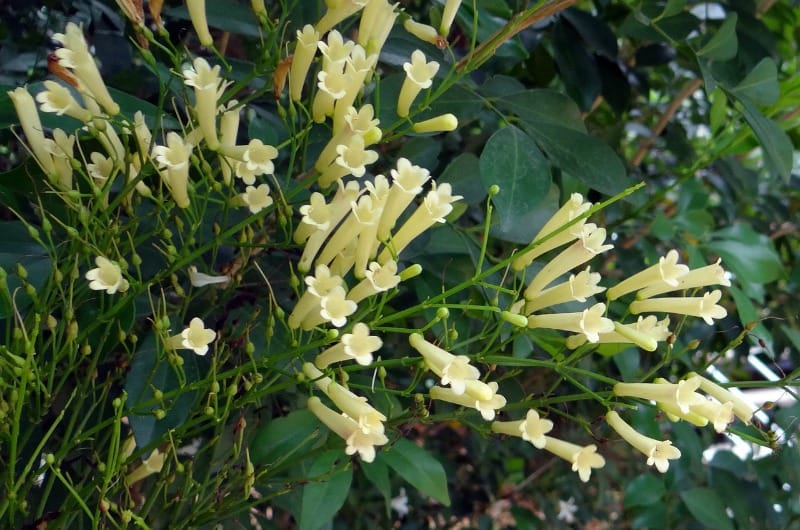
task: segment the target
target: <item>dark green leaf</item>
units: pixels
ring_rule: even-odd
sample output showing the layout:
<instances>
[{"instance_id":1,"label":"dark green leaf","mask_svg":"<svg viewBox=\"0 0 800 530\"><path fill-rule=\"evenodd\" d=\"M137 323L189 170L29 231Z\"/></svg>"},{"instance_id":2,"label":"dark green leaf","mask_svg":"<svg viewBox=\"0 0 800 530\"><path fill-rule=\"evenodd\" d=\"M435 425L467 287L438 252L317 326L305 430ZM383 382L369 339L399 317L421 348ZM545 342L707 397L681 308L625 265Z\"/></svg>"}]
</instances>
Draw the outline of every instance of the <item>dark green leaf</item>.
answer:
<instances>
[{"instance_id":1,"label":"dark green leaf","mask_svg":"<svg viewBox=\"0 0 800 530\"><path fill-rule=\"evenodd\" d=\"M585 111L590 109L601 90L601 82L597 67L592 57L585 48L580 36L574 28L563 19L559 18L556 23L553 30L554 59L558 67L560 77L564 84L567 92L578 104L581 109Z\"/></svg>"},{"instance_id":2,"label":"dark green leaf","mask_svg":"<svg viewBox=\"0 0 800 530\"><path fill-rule=\"evenodd\" d=\"M302 506L298 525L300 530L318 530L330 522L345 502L349 493L352 480L353 470L349 463L349 459L339 450L332 450L317 456L308 473L312 482L303 487ZM314 477L323 476L322 480L314 482ZM344 461L337 466L337 459Z\"/></svg>"},{"instance_id":3,"label":"dark green leaf","mask_svg":"<svg viewBox=\"0 0 800 530\"><path fill-rule=\"evenodd\" d=\"M673 60L676 55L675 49L665 44L657 43L652 43L636 49L635 58L635 63L637 67L656 66L666 64Z\"/></svg>"},{"instance_id":4,"label":"dark green leaf","mask_svg":"<svg viewBox=\"0 0 800 530\"><path fill-rule=\"evenodd\" d=\"M641 475L628 483L625 489L625 494L624 503L626 507L639 506L647 506L656 504L660 502L665 492L665 488L663 480L653 475Z\"/></svg>"},{"instance_id":5,"label":"dark green leaf","mask_svg":"<svg viewBox=\"0 0 800 530\"><path fill-rule=\"evenodd\" d=\"M484 103L482 98L477 95L474 91L468 90L458 85L454 85L444 94L432 103L430 108L418 117L415 117L415 121L426 119L439 115L447 113L451 113L455 115L461 123L474 119L477 114L483 109Z\"/></svg>"},{"instance_id":6,"label":"dark green leaf","mask_svg":"<svg viewBox=\"0 0 800 530\"><path fill-rule=\"evenodd\" d=\"M496 98L509 96L513 94L524 92L526 90L524 85L520 81L513 77L502 75L497 75L488 79L480 88L481 93L487 97L494 97Z\"/></svg>"},{"instance_id":7,"label":"dark green leaf","mask_svg":"<svg viewBox=\"0 0 800 530\"><path fill-rule=\"evenodd\" d=\"M481 180L486 188L496 184L500 187L500 193L491 199L496 207L495 216L497 221L494 234L506 240L521 243L529 243L535 235L533 228L525 219L534 212L536 206L546 195L550 188L551 178L549 166L533 140L521 130L513 126L500 129L488 140L480 157L480 174Z\"/></svg>"},{"instance_id":8,"label":"dark green leaf","mask_svg":"<svg viewBox=\"0 0 800 530\"><path fill-rule=\"evenodd\" d=\"M478 157L471 153L463 153L454 159L438 177L437 182L444 183L446 182L451 184L455 193L464 197L464 201L468 204L477 204L484 200L487 194L486 188L482 185L480 177L480 169Z\"/></svg>"},{"instance_id":9,"label":"dark green leaf","mask_svg":"<svg viewBox=\"0 0 800 530\"><path fill-rule=\"evenodd\" d=\"M209 27L228 32L257 38L261 33L257 18L251 9L240 2L225 1L206 2L206 14ZM165 10L169 15L178 18L189 20L188 11L185 6L181 6Z\"/></svg>"},{"instance_id":10,"label":"dark green leaf","mask_svg":"<svg viewBox=\"0 0 800 530\"><path fill-rule=\"evenodd\" d=\"M589 51L602 54L610 58L616 58L618 51L617 40L614 34L606 23L595 16L585 11L575 8L570 8L562 13L563 17L570 22L583 40L587 44Z\"/></svg>"},{"instance_id":11,"label":"dark green leaf","mask_svg":"<svg viewBox=\"0 0 800 530\"><path fill-rule=\"evenodd\" d=\"M315 415L306 409L301 409L292 412L286 416L272 419L258 430L255 435L250 447L250 452L253 462L260 464L270 464L280 461L291 453L299 452L310 446L317 438L317 431L321 426Z\"/></svg>"},{"instance_id":12,"label":"dark green leaf","mask_svg":"<svg viewBox=\"0 0 800 530\"><path fill-rule=\"evenodd\" d=\"M793 163L793 148L790 138L774 121L766 117L750 102L746 99L740 98L743 110L743 115L761 144L763 150L765 162L771 172L788 180L791 174Z\"/></svg>"},{"instance_id":13,"label":"dark green leaf","mask_svg":"<svg viewBox=\"0 0 800 530\"><path fill-rule=\"evenodd\" d=\"M708 527L717 530L735 530L731 520L726 513L726 506L714 490L707 488L695 488L680 492L680 497L690 512L698 522Z\"/></svg>"},{"instance_id":14,"label":"dark green leaf","mask_svg":"<svg viewBox=\"0 0 800 530\"><path fill-rule=\"evenodd\" d=\"M372 484L381 493L385 500L387 505L387 511L392 497L391 485L389 477L388 468L384 462L376 459L373 463L362 462L360 468L365 476Z\"/></svg>"},{"instance_id":15,"label":"dark green leaf","mask_svg":"<svg viewBox=\"0 0 800 530\"><path fill-rule=\"evenodd\" d=\"M554 124L525 122L522 126L537 142L553 164L598 191L607 195L613 195L623 190L631 184L623 162L609 146L597 138L579 132L573 129Z\"/></svg>"},{"instance_id":16,"label":"dark green leaf","mask_svg":"<svg viewBox=\"0 0 800 530\"><path fill-rule=\"evenodd\" d=\"M736 33L737 13L729 12L718 30L704 46L696 52L698 56L721 61L733 58L736 54L738 47L738 43Z\"/></svg>"},{"instance_id":17,"label":"dark green leaf","mask_svg":"<svg viewBox=\"0 0 800 530\"><path fill-rule=\"evenodd\" d=\"M731 89L734 94L741 98L743 97L760 105L770 105L775 103L780 96L780 89L777 78L777 67L774 61L769 57L765 57L746 75L744 79Z\"/></svg>"},{"instance_id":18,"label":"dark green leaf","mask_svg":"<svg viewBox=\"0 0 800 530\"><path fill-rule=\"evenodd\" d=\"M718 231L713 234L713 240L707 243L706 247L712 252L722 257L724 266L732 271L741 282L767 283L780 278L783 274L783 267L779 256L775 250L771 241L766 235L756 233L748 224L739 223L732 226Z\"/></svg>"},{"instance_id":19,"label":"dark green leaf","mask_svg":"<svg viewBox=\"0 0 800 530\"><path fill-rule=\"evenodd\" d=\"M677 14L681 12L684 8L686 4L686 0L667 0L663 10L658 16L653 19L654 23L661 19L669 17Z\"/></svg>"},{"instance_id":20,"label":"dark green leaf","mask_svg":"<svg viewBox=\"0 0 800 530\"><path fill-rule=\"evenodd\" d=\"M24 310L29 307L32 301L22 288L22 282L16 274L18 264L23 266L27 272L27 280L37 291L43 288L51 272L51 260L43 248L30 237L27 227L22 222L14 221L0 222L0 268L4 269L8 275L7 280L8 290L14 294L15 307L24 314ZM2 297L0 304L0 321L13 315L13 308L8 305Z\"/></svg>"},{"instance_id":21,"label":"dark green leaf","mask_svg":"<svg viewBox=\"0 0 800 530\"><path fill-rule=\"evenodd\" d=\"M504 97L498 101L498 107L507 112L514 113L524 121L534 124L544 123L567 127L585 133L586 129L580 110L572 99L556 91L544 89L532 89L521 93L517 93Z\"/></svg>"},{"instance_id":22,"label":"dark green leaf","mask_svg":"<svg viewBox=\"0 0 800 530\"><path fill-rule=\"evenodd\" d=\"M388 450L380 452L377 457L389 466L403 478L423 494L431 497L445 505L450 506L450 500L447 488L447 476L441 463L423 449L405 438L402 438Z\"/></svg>"}]
</instances>

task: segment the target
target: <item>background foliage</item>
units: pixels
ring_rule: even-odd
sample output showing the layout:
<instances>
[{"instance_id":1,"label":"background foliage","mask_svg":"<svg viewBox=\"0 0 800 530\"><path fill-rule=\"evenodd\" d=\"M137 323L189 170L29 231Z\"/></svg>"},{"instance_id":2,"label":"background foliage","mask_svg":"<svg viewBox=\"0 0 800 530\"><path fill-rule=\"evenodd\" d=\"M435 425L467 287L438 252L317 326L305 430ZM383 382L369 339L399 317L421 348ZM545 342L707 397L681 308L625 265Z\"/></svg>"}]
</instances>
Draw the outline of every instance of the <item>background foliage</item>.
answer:
<instances>
[{"instance_id":1,"label":"background foliage","mask_svg":"<svg viewBox=\"0 0 800 530\"><path fill-rule=\"evenodd\" d=\"M800 9L796 2L556 1L536 8L529 2L478 0L462 5L445 51L418 42L397 26L382 53L378 108L385 137L376 173L386 171L399 156L408 157L466 197L458 224L441 227L408 251L425 272L401 300L410 307L471 278L478 263L488 188L497 183L488 259L490 264L530 241L544 221L572 191L600 200L642 181L644 188L603 210L598 217L613 231L618 251L601 265L607 275L621 279L674 247L682 250L689 265L704 264L719 256L733 275L728 317L713 328L686 323L672 346L671 376L714 364L751 387L796 385L800 334L797 146L800 141L800 78L797 74ZM537 528L561 528L558 501L575 497L577 525L598 528L794 528L799 520L796 403L778 404L762 419L784 429L774 440L763 440L755 429L741 433L777 450L766 458L739 458L723 446L708 462L702 451L722 438L677 423L671 429L684 456L663 475L643 471L618 444L600 444L610 464L588 487L549 456L524 443L493 438L467 414L438 413L453 420L436 424L423 403L392 420L405 435L370 465L341 459L341 451L312 443L319 423L298 406L304 391L287 380L289 337L274 323L272 297L282 306L292 295L287 261L298 252L280 237L280 219L267 220L244 242L234 228L220 234L214 223L243 226L244 221L212 208L191 234L164 211L138 212L137 228L144 235L152 222L171 230L134 242L146 275L159 278L170 303L189 287L174 263L164 268L169 244L192 246L210 268L220 271L246 259L238 286L197 296L184 311L209 307L232 347L224 360L182 355L181 370L159 361L151 323L162 315L145 292L131 302L99 307L89 303L73 308L91 350L108 353L88 356L45 402L35 404L17 433L24 442L20 461L33 461L43 451L55 454L70 481L50 479L26 492L27 513L10 524L91 527L76 498L97 499L97 488L109 488L101 471L114 458L88 443L96 438L122 440L118 419L127 415L143 458L178 426L184 443L202 439L190 463L168 462L162 479L144 494L143 525L177 527L250 526L252 516L263 528L325 528L337 510L336 528L403 527L445 527L458 521L475 528ZM69 21L80 21L91 39L105 78L126 113L142 109L152 126L174 126L181 110L172 108L172 96L184 89L170 77L171 60L157 48L142 56L131 27L113 2L74 0L31 3L13 0L0 5L0 83L8 89L26 82L34 92L46 76L50 37ZM273 98L273 74L295 30L320 18L322 2L272 2L269 21L261 25L244 1L208 1L208 21L248 110L242 122L248 136L275 145L293 141L298 125L284 98ZM50 284L59 257L30 232L43 224L41 210L64 208L45 194L40 175L10 131L17 118L8 99L0 98L2 148L0 258L10 291L30 285L39 292ZM460 120L457 132L429 137L413 136L391 107L403 79L401 66L416 47L440 62L447 89L433 95L420 118L452 111ZM561 428L575 429L569 418L593 418L599 412L589 404L569 401L571 389L557 375L528 370L514 382L518 401L531 392L563 396ZM633 380L664 367L665 359L632 348L602 347L589 368ZM307 199L292 178L308 170L325 139L314 127L297 159L280 158L276 175L294 206ZM556 335L541 334L508 341L503 352L483 352L486 363L501 353L524 361L559 350ZM203 55L182 4L166 2L164 18L172 45ZM14 347L14 309L24 313L38 302L22 292L0 306L7 352ZM471 337L481 330L476 315L455 311L434 330L441 335ZM409 1L402 7L418 20L438 21L442 3ZM763 383L746 358L753 355L770 365L780 380ZM405 485L411 511L402 521L389 505ZM485 302L493 294L476 286L455 302ZM250 460L256 468L261 499L247 496ZM62 230L50 244L84 253ZM77 126L77 122L49 115L44 126ZM653 428L652 411L633 422L642 431ZM83 442L62 453L57 442L72 436ZM4 436L14 429L1 402ZM45 448L36 444L51 427L56 433ZM368 389L371 382L354 373L352 383ZM77 472L89 469L101 478L99 484ZM420 380L396 381L412 391ZM396 352L408 347L399 342L383 346ZM252 259L271 282L268 290ZM127 402L115 402L124 388ZM28 274L15 273L20 262Z\"/></svg>"}]
</instances>

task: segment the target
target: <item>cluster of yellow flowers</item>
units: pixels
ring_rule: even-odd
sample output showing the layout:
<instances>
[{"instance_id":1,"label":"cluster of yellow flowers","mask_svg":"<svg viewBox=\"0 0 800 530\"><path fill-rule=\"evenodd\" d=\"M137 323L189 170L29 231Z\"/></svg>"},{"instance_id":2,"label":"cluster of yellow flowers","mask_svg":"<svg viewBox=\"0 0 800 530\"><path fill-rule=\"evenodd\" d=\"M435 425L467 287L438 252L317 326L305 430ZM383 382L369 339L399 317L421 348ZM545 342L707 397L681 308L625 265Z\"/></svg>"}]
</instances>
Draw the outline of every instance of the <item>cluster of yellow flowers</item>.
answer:
<instances>
[{"instance_id":1,"label":"cluster of yellow flowers","mask_svg":"<svg viewBox=\"0 0 800 530\"><path fill-rule=\"evenodd\" d=\"M310 116L317 123L331 122L331 138L315 162L320 190L336 186L330 197L315 191L299 210L301 217L292 237L304 249L296 266L305 276L305 288L286 321L291 329L311 330L321 326L350 329L338 341L301 367L304 374L342 413L336 412L316 397L309 398L308 408L346 442L346 452L369 462L375 458L375 448L388 442L384 426L387 418L360 397L323 373L331 364L352 361L366 367L383 344L364 322L347 323L364 299L390 291L422 270L418 264L399 269L400 254L419 234L444 221L459 197L448 185L430 181L430 172L401 157L389 174L363 179L379 154L369 148L383 137L372 105L356 106L360 94L375 74L379 53L397 17L397 8L386 0L345 0L327 3L328 10L316 26L308 25L298 32L289 74L289 98L302 101L305 81L319 51L320 63ZM614 246L605 242L607 230L585 220L592 205L574 193L511 264L521 275L538 258L564 247L541 267L527 285L522 297L502 315L519 328L546 328L570 332L565 344L572 349L587 343L630 343L651 352L669 337L669 319L643 313L678 314L703 318L708 324L727 315L717 289L698 296L653 298L664 293L730 284L719 263L692 270L678 262L678 251L670 251L656 264L606 290L590 267L570 273ZM224 184L233 186L238 178L247 187L231 201L257 214L273 205L269 186L256 180L274 173L278 149L257 139L237 144L241 104L222 98L229 83L221 78L219 68L198 57L181 73L185 84L194 91L190 125L183 134L171 130L162 145L155 144L141 113L121 129L134 140L122 142L111 120L120 110L104 85L78 25L71 24L56 39L64 45L56 54L83 102L79 103L68 88L50 80L36 97L42 111L75 116L99 141L105 152L92 152L84 165L95 186L106 189L118 173L145 198L154 194L139 175L145 164L152 164L178 208L188 208L192 201L190 172L192 151L200 145L217 155ZM413 332L408 341L440 381L429 390L430 398L476 409L496 433L517 436L570 462L583 481L606 463L594 445L580 446L547 435L554 424L532 409L519 421L493 421L506 402L497 382L486 382L468 356L451 354ZM724 430L735 415L749 423L753 411L729 392L699 376L693 375L677 383L616 384L614 395L655 401L671 417ZM45 138L33 97L23 87L10 92L32 153L53 184L65 191L72 188L75 137L57 129L51 139ZM440 66L416 49L404 66L406 76L395 107L399 117L408 117L420 92L431 87ZM680 452L667 441L657 441L637 433L612 410L606 416L607 423L663 473ZM101 255L86 276L91 289L123 294L130 286L120 265ZM640 317L633 323L621 323L608 318L608 306L601 302L576 312L552 311L558 304L586 301L605 291L609 303L636 291L627 312ZM217 335L194 317L186 329L164 341L168 349L186 348L204 356ZM461 1L447 1L439 30L409 19L403 26L418 38L441 45ZM203 45L212 45L202 1L188 1L190 16ZM412 125L416 132L451 131L458 125L455 116L445 115ZM333 26L361 11L358 42L346 40ZM221 280L195 272L191 283L203 286ZM352 275L358 282L349 290L344 279Z\"/></svg>"}]
</instances>

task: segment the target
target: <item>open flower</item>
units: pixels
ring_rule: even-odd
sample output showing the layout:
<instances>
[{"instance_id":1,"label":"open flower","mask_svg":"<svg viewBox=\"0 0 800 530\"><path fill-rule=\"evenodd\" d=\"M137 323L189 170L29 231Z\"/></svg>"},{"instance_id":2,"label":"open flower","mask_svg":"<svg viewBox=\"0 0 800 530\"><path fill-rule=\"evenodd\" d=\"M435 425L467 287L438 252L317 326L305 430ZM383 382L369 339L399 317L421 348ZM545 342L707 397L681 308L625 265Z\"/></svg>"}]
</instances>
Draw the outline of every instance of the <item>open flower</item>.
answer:
<instances>
[{"instance_id":1,"label":"open flower","mask_svg":"<svg viewBox=\"0 0 800 530\"><path fill-rule=\"evenodd\" d=\"M142 461L143 462L125 477L125 483L131 485L140 481L150 475L160 472L162 469L165 461L166 453L161 453L157 447L152 452L148 458Z\"/></svg>"},{"instance_id":2,"label":"open flower","mask_svg":"<svg viewBox=\"0 0 800 530\"><path fill-rule=\"evenodd\" d=\"M437 386L432 387L430 391L430 398L438 400L445 401L477 410L486 421L492 421L495 417L497 410L505 406L507 402L504 396L497 393L498 388L498 384L493 381L487 384L479 381L469 381L465 386L465 393L457 394L453 388L445 388Z\"/></svg>"},{"instance_id":3,"label":"open flower","mask_svg":"<svg viewBox=\"0 0 800 530\"><path fill-rule=\"evenodd\" d=\"M36 100L40 105L40 109L44 112L55 113L58 115L66 115L77 119L83 122L91 120L92 114L77 102L68 88L54 81L47 80L43 82L46 89L36 95Z\"/></svg>"},{"instance_id":4,"label":"open flower","mask_svg":"<svg viewBox=\"0 0 800 530\"><path fill-rule=\"evenodd\" d=\"M606 421L621 437L636 449L644 454L647 458L647 465L655 465L659 472L664 473L668 470L670 460L681 458L681 453L677 448L673 447L670 441L660 441L643 435L634 429L621 418L616 411L611 411L606 414Z\"/></svg>"},{"instance_id":5,"label":"open flower","mask_svg":"<svg viewBox=\"0 0 800 530\"><path fill-rule=\"evenodd\" d=\"M632 301L629 307L631 313L636 314L647 312L662 312L688 315L702 318L709 325L713 325L715 319L721 319L727 316L727 310L718 304L722 294L720 289L705 293L700 297L666 297Z\"/></svg>"},{"instance_id":6,"label":"open flower","mask_svg":"<svg viewBox=\"0 0 800 530\"><path fill-rule=\"evenodd\" d=\"M239 196L241 200L249 209L251 213L256 214L273 204L273 200L269 194L269 188L267 184L262 184L257 187L251 186L246 186L246 191Z\"/></svg>"},{"instance_id":7,"label":"open flower","mask_svg":"<svg viewBox=\"0 0 800 530\"><path fill-rule=\"evenodd\" d=\"M218 101L227 85L220 76L220 66L216 65L212 68L204 58L198 57L194 59L192 68L187 68L182 72L185 79L184 84L194 87L195 99L194 107L200 128L210 150L217 150L220 145L217 133L216 117L218 108Z\"/></svg>"},{"instance_id":8,"label":"open flower","mask_svg":"<svg viewBox=\"0 0 800 530\"><path fill-rule=\"evenodd\" d=\"M128 281L122 276L122 272L120 266L104 257L98 255L95 259L96 268L90 270L85 274L85 278L90 281L89 287L93 290L104 290L109 294L113 294L117 292L125 292L129 287Z\"/></svg>"},{"instance_id":9,"label":"open flower","mask_svg":"<svg viewBox=\"0 0 800 530\"><path fill-rule=\"evenodd\" d=\"M544 328L564 330L583 334L589 342L598 343L600 334L614 331L614 322L603 316L605 312L605 304L598 303L580 312L534 315L528 316L528 328Z\"/></svg>"},{"instance_id":10,"label":"open flower","mask_svg":"<svg viewBox=\"0 0 800 530\"><path fill-rule=\"evenodd\" d=\"M721 260L719 258L716 263L695 269L691 270L686 274L680 277L676 286L665 281L658 282L637 292L637 299L649 298L656 295L678 290L683 290L716 285L730 286L731 284L726 272L720 264Z\"/></svg>"},{"instance_id":11,"label":"open flower","mask_svg":"<svg viewBox=\"0 0 800 530\"><path fill-rule=\"evenodd\" d=\"M411 61L403 65L406 75L404 82L399 93L397 105L397 114L401 117L405 117L409 114L410 106L421 90L429 88L432 84L432 80L439 69L439 63L435 61L427 62L424 53L420 50L415 50L412 54Z\"/></svg>"},{"instance_id":12,"label":"open flower","mask_svg":"<svg viewBox=\"0 0 800 530\"><path fill-rule=\"evenodd\" d=\"M297 30L297 42L291 64L289 76L289 83L291 99L298 102L302 96L302 90L306 76L313 60L316 52L320 34L315 30L313 26L306 24L302 30Z\"/></svg>"},{"instance_id":13,"label":"open flower","mask_svg":"<svg viewBox=\"0 0 800 530\"><path fill-rule=\"evenodd\" d=\"M388 439L383 432L368 428L346 415L337 413L322 403L320 399L314 396L308 399L308 409L322 422L346 442L345 454L352 455L358 453L364 462L372 462L375 457L375 447L387 443Z\"/></svg>"},{"instance_id":14,"label":"open flower","mask_svg":"<svg viewBox=\"0 0 800 530\"><path fill-rule=\"evenodd\" d=\"M613 388L614 395L624 397L633 397L676 405L683 414L689 413L691 407L702 404L704 400L703 396L696 392L701 383L701 378L694 376L675 383L616 383Z\"/></svg>"},{"instance_id":15,"label":"open flower","mask_svg":"<svg viewBox=\"0 0 800 530\"><path fill-rule=\"evenodd\" d=\"M586 446L581 446L545 435L545 444L544 449L565 460L572 463L572 470L578 472L581 481L588 482L591 475L591 470L604 467L605 461L601 454L597 454L597 447L593 444Z\"/></svg>"},{"instance_id":16,"label":"open flower","mask_svg":"<svg viewBox=\"0 0 800 530\"><path fill-rule=\"evenodd\" d=\"M191 349L197 354L202 356L206 354L209 348L209 344L215 340L216 336L216 332L211 329L206 329L203 320L195 316L190 322L189 326L180 333L169 338L166 342L166 346L171 349Z\"/></svg>"},{"instance_id":17,"label":"open flower","mask_svg":"<svg viewBox=\"0 0 800 530\"><path fill-rule=\"evenodd\" d=\"M341 341L318 355L315 361L315 365L320 369L324 368L333 363L348 360L354 360L359 364L363 366L371 364L373 360L373 353L382 347L382 342L380 338L370 334L370 329L366 324L358 322L354 325L352 332L342 335Z\"/></svg>"},{"instance_id":18,"label":"open flower","mask_svg":"<svg viewBox=\"0 0 800 530\"><path fill-rule=\"evenodd\" d=\"M616 285L607 290L607 296L609 300L614 300L630 292L650 287L654 285L665 285L677 288L680 278L689 272L689 268L685 265L678 263L679 255L675 249L668 251L667 255L660 258L658 263L631 276L620 282Z\"/></svg>"},{"instance_id":19,"label":"open flower","mask_svg":"<svg viewBox=\"0 0 800 530\"><path fill-rule=\"evenodd\" d=\"M421 334L415 333L409 335L409 344L424 357L427 365L434 373L440 377L443 385L449 385L457 396L465 393L468 381L477 381L480 376L480 371L469 363L470 359L462 355L456 356L425 340Z\"/></svg>"},{"instance_id":20,"label":"open flower","mask_svg":"<svg viewBox=\"0 0 800 530\"><path fill-rule=\"evenodd\" d=\"M530 409L527 413L525 419L513 421L497 421L493 422L492 427L493 432L520 437L524 440L529 442L540 450L546 446L546 439L545 435L553 429L553 422L547 419L541 418L536 410Z\"/></svg>"}]
</instances>

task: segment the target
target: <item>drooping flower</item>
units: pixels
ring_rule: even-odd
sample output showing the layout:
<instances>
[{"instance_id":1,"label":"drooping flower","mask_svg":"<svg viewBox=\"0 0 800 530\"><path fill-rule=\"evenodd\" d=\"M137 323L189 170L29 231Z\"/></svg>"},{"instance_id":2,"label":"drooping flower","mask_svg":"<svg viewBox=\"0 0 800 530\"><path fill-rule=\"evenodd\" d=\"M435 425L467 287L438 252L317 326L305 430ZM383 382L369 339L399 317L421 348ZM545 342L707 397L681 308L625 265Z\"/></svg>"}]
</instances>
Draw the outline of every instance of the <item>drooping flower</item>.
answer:
<instances>
[{"instance_id":1,"label":"drooping flower","mask_svg":"<svg viewBox=\"0 0 800 530\"><path fill-rule=\"evenodd\" d=\"M355 420L344 414L339 414L323 404L319 398L313 396L308 399L308 408L322 422L346 442L345 454L352 455L358 453L363 461L372 462L375 457L375 446L383 445L389 441L383 432L365 428Z\"/></svg>"},{"instance_id":2,"label":"drooping flower","mask_svg":"<svg viewBox=\"0 0 800 530\"><path fill-rule=\"evenodd\" d=\"M641 434L623 420L616 411L609 411L606 415L606 421L624 440L647 457L647 465L655 465L659 472L664 473L668 470L670 460L681 458L681 453L677 448L673 447L671 441L660 441Z\"/></svg>"},{"instance_id":3,"label":"drooping flower","mask_svg":"<svg viewBox=\"0 0 800 530\"><path fill-rule=\"evenodd\" d=\"M409 344L424 357L427 365L434 373L440 377L442 385L449 385L457 396L465 393L468 381L477 381L480 376L479 370L471 364L469 358L462 355L456 356L425 340L420 333L412 333L409 337Z\"/></svg>"},{"instance_id":4,"label":"drooping flower","mask_svg":"<svg viewBox=\"0 0 800 530\"><path fill-rule=\"evenodd\" d=\"M169 338L166 342L166 347L170 349L191 349L198 355L204 356L208 352L209 346L216 338L216 331L206 328L202 319L195 317L190 322L189 326L185 328L182 332Z\"/></svg>"},{"instance_id":5,"label":"drooping flower","mask_svg":"<svg viewBox=\"0 0 800 530\"><path fill-rule=\"evenodd\" d=\"M315 360L315 364L318 368L322 369L333 363L348 360L354 360L359 364L363 366L371 364L373 360L373 353L380 349L382 345L382 341L379 337L371 335L369 327L365 324L360 322L354 325L351 333L343 334L340 342L319 354Z\"/></svg>"},{"instance_id":6,"label":"drooping flower","mask_svg":"<svg viewBox=\"0 0 800 530\"><path fill-rule=\"evenodd\" d=\"M34 156L37 162L44 172L50 177L55 176L55 168L53 160L47 149L42 125L33 96L24 87L19 87L7 93L14 106L21 126L24 132L28 147Z\"/></svg>"},{"instance_id":7,"label":"drooping flower","mask_svg":"<svg viewBox=\"0 0 800 530\"><path fill-rule=\"evenodd\" d=\"M581 446L545 435L545 444L544 449L565 460L572 463L572 470L578 472L580 478L582 482L588 482L592 469L598 469L605 466L605 460L602 455L598 454L596 445Z\"/></svg>"},{"instance_id":8,"label":"drooping flower","mask_svg":"<svg viewBox=\"0 0 800 530\"><path fill-rule=\"evenodd\" d=\"M92 119L92 114L77 102L68 88L54 81L46 80L44 84L45 89L37 94L35 99L39 102L41 111L46 112L55 113L58 115L67 115L85 123Z\"/></svg>"},{"instance_id":9,"label":"drooping flower","mask_svg":"<svg viewBox=\"0 0 800 530\"><path fill-rule=\"evenodd\" d=\"M673 404L683 413L688 413L691 406L702 404L705 399L696 391L700 386L701 380L698 376L693 376L675 383L618 383L613 386L614 395L625 397L634 397L642 399Z\"/></svg>"},{"instance_id":10,"label":"drooping flower","mask_svg":"<svg viewBox=\"0 0 800 530\"><path fill-rule=\"evenodd\" d=\"M629 309L632 314L637 314L645 312L661 312L688 315L702 318L709 325L713 325L715 319L721 319L727 316L727 310L718 304L722 294L720 289L704 293L702 297L673 297L653 298L641 300L636 300L630 304Z\"/></svg>"},{"instance_id":11,"label":"drooping flower","mask_svg":"<svg viewBox=\"0 0 800 530\"><path fill-rule=\"evenodd\" d=\"M135 468L132 472L128 473L125 478L125 483L131 485L140 481L150 475L160 472L162 469L165 461L166 453L161 453L157 447L152 452L147 459L143 460L141 464Z\"/></svg>"},{"instance_id":12,"label":"drooping flower","mask_svg":"<svg viewBox=\"0 0 800 530\"><path fill-rule=\"evenodd\" d=\"M320 34L311 25L307 24L302 29L297 31L297 42L292 60L289 76L289 83L291 99L298 102L302 96L302 90L306 76L313 60L316 52Z\"/></svg>"},{"instance_id":13,"label":"drooping flower","mask_svg":"<svg viewBox=\"0 0 800 530\"><path fill-rule=\"evenodd\" d=\"M122 272L119 265L102 256L97 256L95 259L96 268L90 270L85 274L85 278L90 281L89 288L93 290L104 290L109 294L113 294L117 292L125 292L129 287L128 281L122 276Z\"/></svg>"},{"instance_id":14,"label":"drooping flower","mask_svg":"<svg viewBox=\"0 0 800 530\"><path fill-rule=\"evenodd\" d=\"M525 419L513 421L495 421L492 425L492 431L499 433L520 437L524 440L529 442L537 448L541 449L545 447L546 441L545 435L553 429L553 422L547 419L541 418L536 410L530 409L527 413Z\"/></svg>"},{"instance_id":15,"label":"drooping flower","mask_svg":"<svg viewBox=\"0 0 800 530\"><path fill-rule=\"evenodd\" d=\"M678 263L679 255L675 249L668 251L667 255L660 258L658 263L631 276L620 282L616 285L608 289L607 296L609 300L614 300L630 292L662 284L677 288L680 278L689 272L688 266Z\"/></svg>"},{"instance_id":16,"label":"drooping flower","mask_svg":"<svg viewBox=\"0 0 800 530\"><path fill-rule=\"evenodd\" d=\"M216 150L220 147L217 131L216 119L219 99L228 83L224 83L220 75L220 66L216 65L212 68L204 58L196 57L193 62L193 66L183 70L184 83L194 88L195 100L194 107L198 122L209 149Z\"/></svg>"},{"instance_id":17,"label":"drooping flower","mask_svg":"<svg viewBox=\"0 0 800 530\"><path fill-rule=\"evenodd\" d=\"M544 328L564 330L583 334L589 342L596 343L600 341L599 336L603 333L608 333L614 330L614 322L603 316L605 312L605 304L599 303L580 312L533 315L528 316L528 328Z\"/></svg>"}]
</instances>

